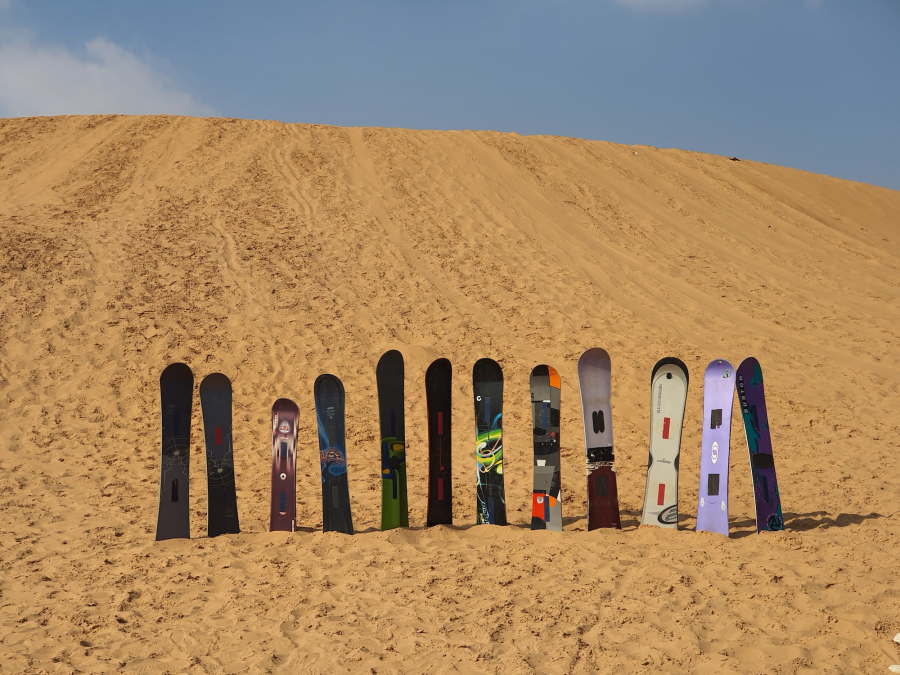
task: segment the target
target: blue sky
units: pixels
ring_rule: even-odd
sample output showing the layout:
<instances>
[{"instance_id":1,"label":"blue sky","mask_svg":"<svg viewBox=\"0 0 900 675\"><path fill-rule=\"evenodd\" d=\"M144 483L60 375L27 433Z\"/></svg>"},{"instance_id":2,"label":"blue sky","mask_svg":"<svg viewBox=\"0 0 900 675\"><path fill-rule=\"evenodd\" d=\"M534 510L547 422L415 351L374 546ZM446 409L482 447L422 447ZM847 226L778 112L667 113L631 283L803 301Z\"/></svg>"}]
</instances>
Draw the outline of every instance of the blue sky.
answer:
<instances>
[{"instance_id":1,"label":"blue sky","mask_svg":"<svg viewBox=\"0 0 900 675\"><path fill-rule=\"evenodd\" d=\"M326 2L216 2L157 0L153 2L0 0L0 116L94 113L168 113L271 119L292 122L444 129L491 129L529 134L549 134L687 149L764 161L900 189L900 0L330 0Z\"/></svg>"}]
</instances>

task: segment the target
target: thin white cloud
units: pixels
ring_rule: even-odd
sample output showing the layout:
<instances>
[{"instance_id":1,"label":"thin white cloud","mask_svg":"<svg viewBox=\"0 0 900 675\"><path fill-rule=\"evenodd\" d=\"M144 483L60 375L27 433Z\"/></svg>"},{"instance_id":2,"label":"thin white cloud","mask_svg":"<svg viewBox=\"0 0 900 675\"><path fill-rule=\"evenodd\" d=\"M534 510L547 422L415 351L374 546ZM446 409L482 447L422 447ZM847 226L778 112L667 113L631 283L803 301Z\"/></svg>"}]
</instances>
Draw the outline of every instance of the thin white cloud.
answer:
<instances>
[{"instance_id":1,"label":"thin white cloud","mask_svg":"<svg viewBox=\"0 0 900 675\"><path fill-rule=\"evenodd\" d=\"M20 116L74 114L178 114L200 116L213 115L213 109L180 90L136 55L99 36L86 44L86 56L80 57L61 47L36 46L30 41L17 40L0 44L0 116Z\"/></svg>"},{"instance_id":2,"label":"thin white cloud","mask_svg":"<svg viewBox=\"0 0 900 675\"><path fill-rule=\"evenodd\" d=\"M626 7L643 10L681 10L690 9L707 4L707 0L616 0L617 3Z\"/></svg>"}]
</instances>

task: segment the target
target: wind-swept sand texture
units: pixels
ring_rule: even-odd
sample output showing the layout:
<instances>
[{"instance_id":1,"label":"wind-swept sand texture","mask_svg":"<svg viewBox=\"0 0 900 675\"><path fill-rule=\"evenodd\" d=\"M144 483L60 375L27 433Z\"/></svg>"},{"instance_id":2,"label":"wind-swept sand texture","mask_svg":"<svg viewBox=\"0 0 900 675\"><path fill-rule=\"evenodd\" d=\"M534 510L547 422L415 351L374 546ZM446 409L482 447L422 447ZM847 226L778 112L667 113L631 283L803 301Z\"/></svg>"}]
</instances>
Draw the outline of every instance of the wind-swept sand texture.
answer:
<instances>
[{"instance_id":1,"label":"wind-swept sand texture","mask_svg":"<svg viewBox=\"0 0 900 675\"><path fill-rule=\"evenodd\" d=\"M898 433L900 425L900 193L784 168L682 151L490 132L441 132L316 126L233 120L111 116L0 120L0 666L3 672L264 673L360 672L611 673L884 673L900 656L890 637L900 630ZM159 468L158 377L166 363L188 362L196 380L220 370L233 380L240 535L205 538L206 492L199 398L193 415L191 540L154 542ZM739 361L757 355L764 370L787 532L756 535L747 452L739 420L732 426L730 538L695 531L703 370L713 357ZM646 471L651 367L668 354L685 360L691 375L681 466L681 531L638 527ZM584 459L576 358L593 345L608 349L613 363L613 409L623 530L586 532ZM510 527L475 526L471 365L482 355L498 359L506 376L505 467ZM542 362L561 372L564 533L532 533L529 371ZM381 533L376 362L391 347L406 356L410 529ZM347 388L349 470L356 536L322 535L312 384L319 372L337 373ZM454 526L425 529L426 471L425 368L440 355L454 363ZM299 534L268 533L270 405L284 395L300 405Z\"/></svg>"}]
</instances>

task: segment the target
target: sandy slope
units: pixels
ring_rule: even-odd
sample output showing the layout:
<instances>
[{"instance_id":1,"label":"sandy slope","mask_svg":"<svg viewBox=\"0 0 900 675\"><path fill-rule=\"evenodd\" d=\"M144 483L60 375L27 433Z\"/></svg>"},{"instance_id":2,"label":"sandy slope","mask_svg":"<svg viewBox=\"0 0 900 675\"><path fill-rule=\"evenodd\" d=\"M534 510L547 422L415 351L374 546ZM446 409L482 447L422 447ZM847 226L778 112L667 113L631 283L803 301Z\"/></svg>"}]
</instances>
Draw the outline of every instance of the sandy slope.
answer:
<instances>
[{"instance_id":1,"label":"sandy slope","mask_svg":"<svg viewBox=\"0 0 900 675\"><path fill-rule=\"evenodd\" d=\"M0 666L3 672L373 672L708 673L885 672L900 656L891 638L900 628L898 397L900 393L900 193L773 166L681 151L489 132L434 132L162 117L70 117L0 120ZM205 488L199 403L194 405L192 540L154 542L158 472L158 376L165 363L187 361L197 379L219 370L234 380L237 479L243 535L205 538ZM703 367L714 357L738 362L752 353L763 363L788 532L756 536L743 430L733 425L731 539L695 532ZM681 532L638 527L646 467L650 369L667 354L685 359L692 377L682 455ZM577 356L591 346L604 346L613 358L614 414L624 530L586 533L583 447L576 375ZM470 371L481 355L499 359L506 373L505 457L511 528L475 527ZM406 355L411 529L380 534L375 363L393 346ZM564 534L528 530L531 462L528 372L543 361L562 373ZM357 536L322 535L311 383L321 371L339 374L347 389L349 469ZM424 370L439 355L454 362L454 465L456 526L425 529ZM300 534L268 534L269 406L280 395L294 398L301 408Z\"/></svg>"}]
</instances>

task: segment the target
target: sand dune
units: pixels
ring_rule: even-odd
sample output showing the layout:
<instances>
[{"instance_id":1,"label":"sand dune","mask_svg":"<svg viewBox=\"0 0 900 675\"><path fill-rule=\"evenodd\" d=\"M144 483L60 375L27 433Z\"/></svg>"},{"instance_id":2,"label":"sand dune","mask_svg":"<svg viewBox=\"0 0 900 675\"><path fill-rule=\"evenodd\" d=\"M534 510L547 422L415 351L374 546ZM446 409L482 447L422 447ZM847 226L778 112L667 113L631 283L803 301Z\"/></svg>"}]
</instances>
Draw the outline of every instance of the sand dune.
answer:
<instances>
[{"instance_id":1,"label":"sand dune","mask_svg":"<svg viewBox=\"0 0 900 675\"><path fill-rule=\"evenodd\" d=\"M108 116L0 120L0 663L1 672L265 673L269 672L698 673L884 672L900 655L891 637L900 630L898 460L900 376L900 193L790 169L677 150L515 134L328 127L239 120ZM197 380L220 370L234 382L236 467L242 535L205 537L206 495L199 400L193 414L192 540L154 541L159 459L158 376L174 360L190 364ZM703 368L715 357L737 362L752 354L764 369L787 532L756 535L749 470L740 422L732 426L730 538L693 531L698 482ZM668 354L686 361L691 377L682 449L679 532L638 526L646 471L651 367ZM613 369L613 409L623 530L586 532L583 441L576 373L577 356L594 345L610 351ZM505 468L511 527L475 526L471 364L484 355L499 360L506 376ZM550 363L562 376L563 533L530 532L531 444L528 374L536 363ZM406 357L410 529L381 533L376 361L390 347ZM312 384L322 371L339 375L346 387L349 475L357 537L322 533ZM454 363L454 525L426 529L425 368L440 355ZM282 395L298 402L301 416L298 485L299 534L268 533L270 404Z\"/></svg>"}]
</instances>

